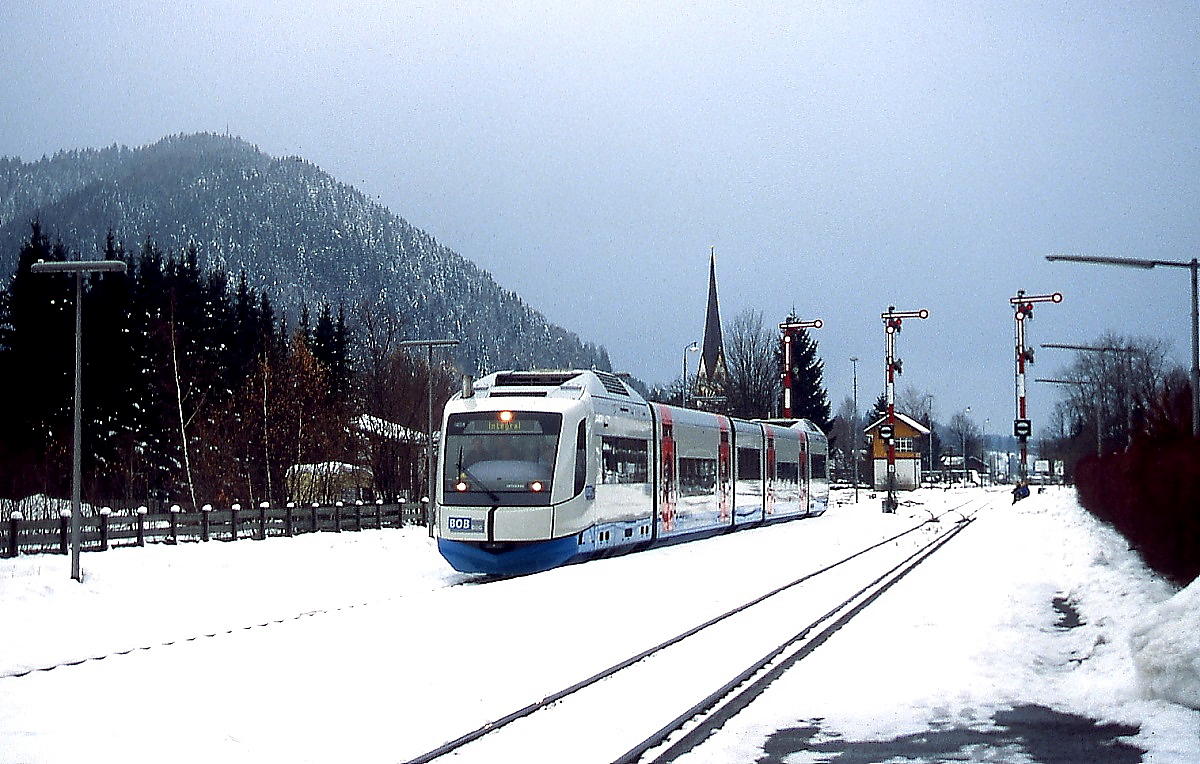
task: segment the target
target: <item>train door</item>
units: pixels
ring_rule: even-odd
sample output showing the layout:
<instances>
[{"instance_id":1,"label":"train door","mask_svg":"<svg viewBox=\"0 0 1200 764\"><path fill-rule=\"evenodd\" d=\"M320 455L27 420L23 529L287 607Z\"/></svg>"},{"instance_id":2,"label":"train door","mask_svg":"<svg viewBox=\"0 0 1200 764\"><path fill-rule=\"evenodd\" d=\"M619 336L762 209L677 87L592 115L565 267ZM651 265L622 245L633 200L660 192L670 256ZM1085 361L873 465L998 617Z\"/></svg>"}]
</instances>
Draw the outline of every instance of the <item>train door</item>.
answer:
<instances>
[{"instance_id":1,"label":"train door","mask_svg":"<svg viewBox=\"0 0 1200 764\"><path fill-rule=\"evenodd\" d=\"M814 424L804 420L809 447L810 474L809 507L810 514L817 515L821 514L827 510L829 491L828 458L828 440L824 433Z\"/></svg>"},{"instance_id":2,"label":"train door","mask_svg":"<svg viewBox=\"0 0 1200 764\"><path fill-rule=\"evenodd\" d=\"M731 524L731 512L732 492L731 478L732 468L732 439L731 424L729 418L724 416L718 416L720 432L720 438L718 449L716 487L719 518L722 524Z\"/></svg>"},{"instance_id":3,"label":"train door","mask_svg":"<svg viewBox=\"0 0 1200 764\"><path fill-rule=\"evenodd\" d=\"M776 490L777 470L774 432L770 426L764 426L766 443L764 486L764 520L774 515L776 511Z\"/></svg>"},{"instance_id":4,"label":"train door","mask_svg":"<svg viewBox=\"0 0 1200 764\"><path fill-rule=\"evenodd\" d=\"M799 435L799 445L797 479L797 498L799 510L802 514L808 514L810 507L809 499L810 495L810 488L811 468L809 456L808 439L804 430L796 428L795 432Z\"/></svg>"},{"instance_id":5,"label":"train door","mask_svg":"<svg viewBox=\"0 0 1200 764\"><path fill-rule=\"evenodd\" d=\"M674 528L676 504L678 500L678 478L676 466L676 454L673 417L669 407L656 403L655 408L659 416L660 446L658 501L659 526L663 532L670 533Z\"/></svg>"},{"instance_id":6,"label":"train door","mask_svg":"<svg viewBox=\"0 0 1200 764\"><path fill-rule=\"evenodd\" d=\"M763 519L764 501L764 441L762 424L733 420L732 424L733 434L734 473L733 492L733 524L738 527L759 522Z\"/></svg>"},{"instance_id":7,"label":"train door","mask_svg":"<svg viewBox=\"0 0 1200 764\"><path fill-rule=\"evenodd\" d=\"M771 514L774 519L803 515L806 511L801 502L800 486L801 462L801 433L797 430L766 424L765 427L768 434L769 451L774 467L768 470L768 476L770 480L770 500Z\"/></svg>"},{"instance_id":8,"label":"train door","mask_svg":"<svg viewBox=\"0 0 1200 764\"><path fill-rule=\"evenodd\" d=\"M644 405L614 404L598 400L595 430L599 432L591 440L591 451L599 457L597 463L598 472L594 484L597 548L622 546L649 542L656 519L654 515L654 476L658 467L652 460L654 431L649 407Z\"/></svg>"}]
</instances>

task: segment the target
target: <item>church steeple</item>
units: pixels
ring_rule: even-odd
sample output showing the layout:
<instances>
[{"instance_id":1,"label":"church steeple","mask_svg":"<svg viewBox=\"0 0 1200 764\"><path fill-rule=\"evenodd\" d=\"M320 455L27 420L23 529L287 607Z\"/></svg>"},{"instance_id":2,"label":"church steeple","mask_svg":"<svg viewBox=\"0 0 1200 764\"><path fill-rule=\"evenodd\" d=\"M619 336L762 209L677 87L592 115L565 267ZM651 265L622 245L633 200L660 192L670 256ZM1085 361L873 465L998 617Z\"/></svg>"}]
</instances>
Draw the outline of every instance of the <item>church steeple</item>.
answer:
<instances>
[{"instance_id":1,"label":"church steeple","mask_svg":"<svg viewBox=\"0 0 1200 764\"><path fill-rule=\"evenodd\" d=\"M727 372L720 318L715 269L715 247L710 253L710 274L704 335L695 387L695 396L700 398L724 394Z\"/></svg>"}]
</instances>

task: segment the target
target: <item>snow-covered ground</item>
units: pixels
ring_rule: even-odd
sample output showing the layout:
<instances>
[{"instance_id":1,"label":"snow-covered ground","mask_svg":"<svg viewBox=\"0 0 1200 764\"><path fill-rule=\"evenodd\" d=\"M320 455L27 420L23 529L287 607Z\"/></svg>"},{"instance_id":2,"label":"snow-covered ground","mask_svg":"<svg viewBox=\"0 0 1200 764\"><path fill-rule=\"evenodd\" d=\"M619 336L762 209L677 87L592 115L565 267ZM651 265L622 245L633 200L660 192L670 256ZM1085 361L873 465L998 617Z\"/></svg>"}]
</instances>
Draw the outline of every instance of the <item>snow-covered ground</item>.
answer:
<instances>
[{"instance_id":1,"label":"snow-covered ground","mask_svg":"<svg viewBox=\"0 0 1200 764\"><path fill-rule=\"evenodd\" d=\"M916 491L897 515L881 514L878 499L836 506L819 518L478 586L450 586L469 579L447 568L422 528L124 549L83 555L84 582L72 581L63 556L28 556L0 561L0 762L121 761L403 761L475 726L471 722L540 697L745 599L943 510L983 496L977 491ZM1085 515L1069 490L1050 490L1012 506L1003 491L960 535L770 688L766 694L683 762L780 761L1040 761L1038 754L1003 730L1081 718L1115 726L1125 743L1145 750L1144 762L1200 762L1200 713L1182 704L1200 705L1200 583L1178 593L1144 568L1120 537ZM577 747L556 761L585 761ZM727 573L747 577L737 584L717 577ZM622 713L637 713L632 697Z\"/></svg>"}]
</instances>

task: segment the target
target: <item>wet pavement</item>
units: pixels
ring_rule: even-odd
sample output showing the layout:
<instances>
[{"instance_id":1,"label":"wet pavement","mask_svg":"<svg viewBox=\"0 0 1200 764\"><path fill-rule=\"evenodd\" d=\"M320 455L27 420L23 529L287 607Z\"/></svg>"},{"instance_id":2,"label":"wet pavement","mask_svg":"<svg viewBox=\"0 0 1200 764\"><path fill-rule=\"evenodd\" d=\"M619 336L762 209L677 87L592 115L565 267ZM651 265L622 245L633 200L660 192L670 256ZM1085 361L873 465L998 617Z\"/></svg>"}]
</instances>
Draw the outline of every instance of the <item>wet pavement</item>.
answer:
<instances>
[{"instance_id":1,"label":"wet pavement","mask_svg":"<svg viewBox=\"0 0 1200 764\"><path fill-rule=\"evenodd\" d=\"M938 762L1033 762L1039 764L1138 764L1146 751L1123 740L1138 733L1138 727L1116 724L1102 724L1085 717L1058 712L1040 705L1024 705L998 712L976 725L936 723L928 730L887 740L849 740L823 729L821 719L814 719L804 725L777 731L769 737L764 748L765 755L756 760L756 764L870 764L895 761L911 764L931 764Z\"/></svg>"},{"instance_id":2,"label":"wet pavement","mask_svg":"<svg viewBox=\"0 0 1200 764\"><path fill-rule=\"evenodd\" d=\"M822 727L822 719L814 719L800 726L779 730L769 737L756 764L875 764L879 762L904 762L908 764L932 764L944 762L1020 762L1024 764L1139 764L1147 751L1122 739L1138 735L1139 727L1101 722L1082 716L1060 712L1039 704L1027 704L996 712L988 719L933 722L927 730L886 740L850 740ZM1060 593L1053 598L1051 605L1058 618L1053 627L1067 632L1084 624L1076 604L1069 596Z\"/></svg>"}]
</instances>

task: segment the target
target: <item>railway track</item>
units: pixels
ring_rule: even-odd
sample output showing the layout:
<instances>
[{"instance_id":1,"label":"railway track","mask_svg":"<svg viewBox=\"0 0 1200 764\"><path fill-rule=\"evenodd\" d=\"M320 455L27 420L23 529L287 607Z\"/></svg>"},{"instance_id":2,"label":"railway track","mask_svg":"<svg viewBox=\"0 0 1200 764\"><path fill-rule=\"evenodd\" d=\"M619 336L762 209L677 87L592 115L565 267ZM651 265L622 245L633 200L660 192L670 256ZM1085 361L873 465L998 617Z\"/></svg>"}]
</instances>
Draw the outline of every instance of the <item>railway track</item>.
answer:
<instances>
[{"instance_id":1,"label":"railway track","mask_svg":"<svg viewBox=\"0 0 1200 764\"><path fill-rule=\"evenodd\" d=\"M439 746L407 760L411 764L439 761L558 760L588 761L628 763L645 761L669 762L694 748L762 693L778 676L808 656L853 618L964 529L995 497L964 503L778 587L540 699L498 717ZM627 707L629 699L651 693L664 698L660 708L631 720L613 710ZM539 744L548 747L543 759L536 753ZM602 735L597 727L607 721Z\"/></svg>"}]
</instances>

